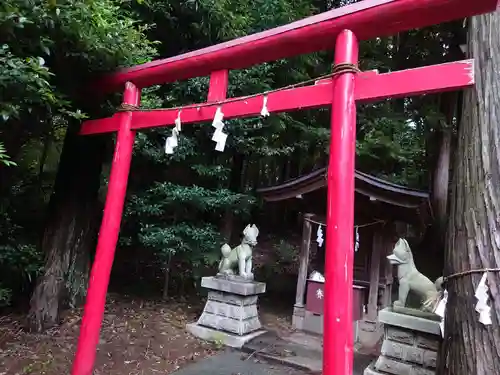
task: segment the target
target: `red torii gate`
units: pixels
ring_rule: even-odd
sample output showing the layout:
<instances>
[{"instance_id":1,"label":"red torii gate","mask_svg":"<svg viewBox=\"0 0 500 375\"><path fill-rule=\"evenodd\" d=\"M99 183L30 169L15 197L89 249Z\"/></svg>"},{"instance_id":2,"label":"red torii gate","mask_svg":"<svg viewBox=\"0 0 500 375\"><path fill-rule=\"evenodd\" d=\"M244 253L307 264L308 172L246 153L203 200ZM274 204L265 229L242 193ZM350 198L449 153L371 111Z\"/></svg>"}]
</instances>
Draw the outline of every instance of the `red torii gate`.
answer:
<instances>
[{"instance_id":1,"label":"red torii gate","mask_svg":"<svg viewBox=\"0 0 500 375\"><path fill-rule=\"evenodd\" d=\"M319 80L313 85L266 93L268 112L279 112L332 105L330 155L328 173L327 228L324 310L325 317L323 375L352 375L352 302L354 169L356 101L367 101L466 88L474 85L474 65L472 59L384 74L373 72L355 73L358 56L358 41L489 12L496 10L499 0L365 0L354 4L336 9L277 28L178 56L121 70L102 79L94 89L101 92L111 92L124 88L123 107L131 111L120 112L109 118L83 122L81 135L118 132L103 217L89 286L72 375L91 375L103 316L109 279L119 232L136 130L162 126L172 126L179 113L179 108L140 111L140 88L195 77L211 75L207 102L188 106L182 109L183 124L211 120L220 106L225 118L259 115L265 95L226 99L228 71L282 58L334 48L333 40L336 36L334 65L351 67L328 79Z\"/></svg>"}]
</instances>

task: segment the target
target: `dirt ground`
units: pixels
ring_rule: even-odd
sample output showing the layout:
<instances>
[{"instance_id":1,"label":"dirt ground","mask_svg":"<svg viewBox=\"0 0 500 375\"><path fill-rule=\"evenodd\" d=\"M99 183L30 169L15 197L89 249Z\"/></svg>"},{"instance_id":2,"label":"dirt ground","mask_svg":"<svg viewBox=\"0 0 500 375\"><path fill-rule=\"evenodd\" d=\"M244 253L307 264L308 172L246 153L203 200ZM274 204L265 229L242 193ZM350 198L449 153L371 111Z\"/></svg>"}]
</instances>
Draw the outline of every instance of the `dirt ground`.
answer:
<instances>
[{"instance_id":1,"label":"dirt ground","mask_svg":"<svg viewBox=\"0 0 500 375\"><path fill-rule=\"evenodd\" d=\"M193 304L173 300L168 302L142 301L113 296L108 299L95 368L94 375L118 375L169 374L192 362L215 354L222 349L210 344L202 342L187 334L184 327L187 322L196 320L203 308L203 304ZM12 315L0 317L0 375L20 375L29 374L52 375L69 374L76 346L81 318L82 310L74 310L64 314L62 325L43 334L33 334L23 331L23 316ZM292 312L274 311L264 304L261 308L261 321L268 328L284 333L290 330Z\"/></svg>"}]
</instances>

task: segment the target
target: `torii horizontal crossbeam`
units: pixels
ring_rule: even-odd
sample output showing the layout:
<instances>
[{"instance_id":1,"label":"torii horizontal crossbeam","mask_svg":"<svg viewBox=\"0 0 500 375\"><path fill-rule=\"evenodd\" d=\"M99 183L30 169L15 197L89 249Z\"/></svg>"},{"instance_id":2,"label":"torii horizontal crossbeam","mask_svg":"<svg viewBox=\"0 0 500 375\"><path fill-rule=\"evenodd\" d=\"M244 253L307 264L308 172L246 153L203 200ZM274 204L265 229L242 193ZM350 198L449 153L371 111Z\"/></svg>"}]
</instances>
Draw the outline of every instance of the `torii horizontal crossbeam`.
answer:
<instances>
[{"instance_id":1,"label":"torii horizontal crossbeam","mask_svg":"<svg viewBox=\"0 0 500 375\"><path fill-rule=\"evenodd\" d=\"M494 11L500 0L366 0L338 8L279 27L177 56L159 60L120 70L105 76L98 83L98 92L110 92L121 90L126 82L132 82L139 87L143 87L196 77L206 76L215 71L241 69L254 65L283 58L325 50L332 50L335 36L344 29L349 29L357 36L358 40L367 40L408 30L442 23Z\"/></svg>"},{"instance_id":2,"label":"torii horizontal crossbeam","mask_svg":"<svg viewBox=\"0 0 500 375\"><path fill-rule=\"evenodd\" d=\"M367 102L383 99L460 89L472 86L474 82L473 59L454 62L388 73L380 74L373 71L360 73L356 78L355 93L355 99L359 102ZM332 78L317 82L313 85L268 93L267 108L271 113L275 113L303 109L314 108L331 105L333 93L332 86ZM159 110L133 111L131 129L137 130L163 126L172 126L179 113L179 109L163 109ZM259 115L263 104L263 94L242 100L234 98L220 104L225 119ZM181 110L181 120L183 124L209 121L214 117L218 104L201 103L197 105L191 105ZM85 135L115 132L119 127L119 116L115 115L107 118L85 121L82 126L81 134Z\"/></svg>"}]
</instances>

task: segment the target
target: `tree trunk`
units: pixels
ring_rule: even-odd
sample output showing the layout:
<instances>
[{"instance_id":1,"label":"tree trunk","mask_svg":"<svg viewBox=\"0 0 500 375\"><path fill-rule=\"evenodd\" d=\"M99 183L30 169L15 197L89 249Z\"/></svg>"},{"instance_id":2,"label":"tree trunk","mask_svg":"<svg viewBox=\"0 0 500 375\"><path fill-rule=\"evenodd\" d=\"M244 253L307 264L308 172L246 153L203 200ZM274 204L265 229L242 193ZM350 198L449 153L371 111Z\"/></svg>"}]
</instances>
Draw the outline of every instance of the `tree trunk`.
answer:
<instances>
[{"instance_id":1,"label":"tree trunk","mask_svg":"<svg viewBox=\"0 0 500 375\"><path fill-rule=\"evenodd\" d=\"M426 235L427 245L430 254L440 260L439 262L433 262L435 271L431 274L442 275L443 265L443 259L442 255L446 240L446 232L448 217L449 184L450 164L453 136L453 122L456 111L457 97L456 93L443 93L440 97L440 112L444 115L444 119L436 131L433 140L431 150L433 169L431 178L432 194L432 206L434 213L434 223Z\"/></svg>"},{"instance_id":2,"label":"tree trunk","mask_svg":"<svg viewBox=\"0 0 500 375\"><path fill-rule=\"evenodd\" d=\"M236 153L233 157L232 167L228 187L232 192L237 193L241 192L242 180L242 173L245 161L244 155ZM222 224L221 233L224 238L227 242L231 242L232 236L233 234L234 214L232 209L226 209L222 220Z\"/></svg>"},{"instance_id":3,"label":"tree trunk","mask_svg":"<svg viewBox=\"0 0 500 375\"><path fill-rule=\"evenodd\" d=\"M500 266L500 240L498 234L500 230L500 144L500 33L500 12L476 17L469 20L468 50L475 63L476 87L464 92L462 120L460 124L450 204L451 208L445 257L445 275L471 270ZM440 358L439 374L452 375L491 375L500 374L500 273L488 273L492 325L484 326L478 320L478 314L475 309L474 291L481 277L481 272L450 279L446 285L449 293L446 315L445 338Z\"/></svg>"},{"instance_id":4,"label":"tree trunk","mask_svg":"<svg viewBox=\"0 0 500 375\"><path fill-rule=\"evenodd\" d=\"M52 145L52 131L49 131L43 138L43 142L42 153L39 160L38 173L38 189L41 193L42 192L44 179L43 178L45 166L51 145Z\"/></svg>"},{"instance_id":5,"label":"tree trunk","mask_svg":"<svg viewBox=\"0 0 500 375\"><path fill-rule=\"evenodd\" d=\"M448 127L440 131L439 138L437 160L434 172L433 181L433 194L432 198L434 211L436 219L436 232L440 238L439 241L440 245L444 244L444 234L446 230L447 214L447 210L449 190L448 191L449 183L450 160L452 140L452 133L451 124L448 124Z\"/></svg>"},{"instance_id":6,"label":"tree trunk","mask_svg":"<svg viewBox=\"0 0 500 375\"><path fill-rule=\"evenodd\" d=\"M163 300L167 300L169 296L170 273L171 259L172 255L173 254L169 253L168 257L164 264L165 269L164 270L164 283L162 296Z\"/></svg>"},{"instance_id":7,"label":"tree trunk","mask_svg":"<svg viewBox=\"0 0 500 375\"><path fill-rule=\"evenodd\" d=\"M59 313L62 308L79 304L83 299L86 292L90 259L90 251L95 248L98 227L102 210L98 197L101 169L106 153L106 138L78 136L77 127L70 127L66 135L53 193L49 205L41 246L46 256L44 272L38 280L32 297L28 323L30 329L39 332L59 323Z\"/></svg>"}]
</instances>

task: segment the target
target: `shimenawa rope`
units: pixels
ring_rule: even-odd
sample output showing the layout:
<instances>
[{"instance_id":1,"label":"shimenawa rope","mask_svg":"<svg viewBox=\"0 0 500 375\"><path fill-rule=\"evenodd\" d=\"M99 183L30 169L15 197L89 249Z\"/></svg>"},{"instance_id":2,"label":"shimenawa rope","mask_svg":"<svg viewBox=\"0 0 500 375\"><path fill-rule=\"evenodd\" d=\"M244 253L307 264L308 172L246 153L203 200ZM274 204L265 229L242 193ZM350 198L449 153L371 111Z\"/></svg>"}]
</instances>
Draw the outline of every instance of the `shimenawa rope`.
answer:
<instances>
[{"instance_id":1,"label":"shimenawa rope","mask_svg":"<svg viewBox=\"0 0 500 375\"><path fill-rule=\"evenodd\" d=\"M122 103L117 109L118 112L131 111L148 111L177 110L192 108L197 108L219 106L227 103L243 101L251 98L268 95L269 94L303 86L325 79L334 77L346 73L353 73L355 74L360 72L356 65L349 63L342 63L336 64L332 67L332 72L322 76L286 86L280 88L246 96L234 98L230 98L225 100L207 103L192 104L184 106L180 106L167 108L147 109L141 108L130 104Z\"/></svg>"},{"instance_id":2,"label":"shimenawa rope","mask_svg":"<svg viewBox=\"0 0 500 375\"><path fill-rule=\"evenodd\" d=\"M476 269L459 272L450 275L445 277L443 277L444 282L447 282L448 280L457 278L468 275L477 273L494 272L500 272L500 268L484 268L482 269Z\"/></svg>"}]
</instances>

